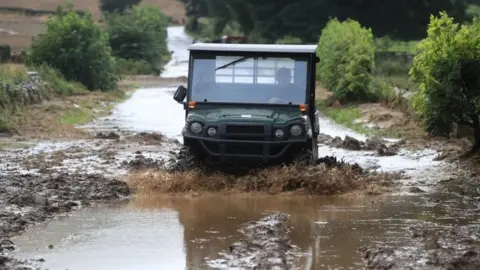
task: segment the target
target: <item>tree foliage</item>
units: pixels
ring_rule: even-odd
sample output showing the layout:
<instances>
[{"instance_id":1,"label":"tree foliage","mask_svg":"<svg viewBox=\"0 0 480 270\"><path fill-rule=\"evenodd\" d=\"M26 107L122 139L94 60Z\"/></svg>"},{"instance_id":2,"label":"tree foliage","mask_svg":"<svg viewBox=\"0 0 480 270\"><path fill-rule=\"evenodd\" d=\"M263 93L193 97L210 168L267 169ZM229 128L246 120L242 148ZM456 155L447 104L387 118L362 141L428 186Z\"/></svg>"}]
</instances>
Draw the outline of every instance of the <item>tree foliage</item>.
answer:
<instances>
[{"instance_id":1,"label":"tree foliage","mask_svg":"<svg viewBox=\"0 0 480 270\"><path fill-rule=\"evenodd\" d=\"M438 0L434 1L428 0L409 1L353 0L266 0L262 1L254 0L179 0L186 4L186 14L188 18L187 31L200 32L198 19L202 17L210 17L216 26L213 35L218 35L222 28L231 21L237 22L245 35L255 37L263 37L268 41L273 42L282 37L290 35L295 36L306 42L314 42L318 39L320 31L324 28L331 17L335 17L342 21L350 18L357 21L362 25L373 29L375 37L388 35L395 39L414 40L424 38L429 14L445 11L455 18L461 20L466 18L467 0Z\"/></svg>"},{"instance_id":2,"label":"tree foliage","mask_svg":"<svg viewBox=\"0 0 480 270\"><path fill-rule=\"evenodd\" d=\"M149 64L151 72L159 73L161 70L160 66L163 64L164 57L169 54L167 46L167 35L168 17L156 6L145 5L141 4L123 13L111 13L106 16L107 30L110 37L110 44L114 56L127 60L138 61L142 61Z\"/></svg>"},{"instance_id":3,"label":"tree foliage","mask_svg":"<svg viewBox=\"0 0 480 270\"><path fill-rule=\"evenodd\" d=\"M111 49L108 43L108 36L94 21L90 13L83 15L78 15L74 10L72 5L65 7L59 6L55 15L48 20L45 32L32 41L29 56L27 60L30 64L37 65L47 64L49 66L60 71L67 80L77 81L83 84L90 90L107 90L117 88L118 76L115 70L115 62L114 58L111 54Z\"/></svg>"},{"instance_id":4,"label":"tree foliage","mask_svg":"<svg viewBox=\"0 0 480 270\"><path fill-rule=\"evenodd\" d=\"M470 25L460 25L443 12L437 17L431 15L427 37L418 44L418 54L414 59L410 73L412 80L419 84L419 91L414 100L414 107L425 122L427 131L434 134L447 136L450 132L453 123L468 125L473 129L476 141L476 147L480 147L480 125L479 121L480 109L480 23L475 17Z\"/></svg>"},{"instance_id":5,"label":"tree foliage","mask_svg":"<svg viewBox=\"0 0 480 270\"><path fill-rule=\"evenodd\" d=\"M100 8L103 12L123 12L128 9L140 3L143 0L99 0Z\"/></svg>"},{"instance_id":6,"label":"tree foliage","mask_svg":"<svg viewBox=\"0 0 480 270\"><path fill-rule=\"evenodd\" d=\"M357 22L352 20L348 20L341 22L336 19L332 19L322 31L318 44L318 50L317 54L320 60L317 73L320 80L325 87L331 90L342 101L357 101L370 99L372 95L369 90L373 80L372 75L375 49L371 30L363 27Z\"/></svg>"}]
</instances>

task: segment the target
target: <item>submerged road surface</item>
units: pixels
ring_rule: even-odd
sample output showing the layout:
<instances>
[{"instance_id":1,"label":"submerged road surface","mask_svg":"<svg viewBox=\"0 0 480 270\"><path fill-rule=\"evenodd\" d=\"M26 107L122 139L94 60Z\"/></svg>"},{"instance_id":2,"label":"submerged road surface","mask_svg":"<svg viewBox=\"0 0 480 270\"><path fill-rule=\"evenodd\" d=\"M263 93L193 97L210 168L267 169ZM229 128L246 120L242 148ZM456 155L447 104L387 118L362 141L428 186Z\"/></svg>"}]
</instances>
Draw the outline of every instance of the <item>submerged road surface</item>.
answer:
<instances>
[{"instance_id":1,"label":"submerged road surface","mask_svg":"<svg viewBox=\"0 0 480 270\"><path fill-rule=\"evenodd\" d=\"M45 225L37 225L13 240L17 245L16 255L21 258L41 257L46 260L41 266L50 269L90 270L99 269L190 269L224 268L218 252L224 252L240 236L237 230L242 223L258 219L267 211L277 210L291 215L290 223L293 227L291 234L293 243L299 247L302 267L306 269L362 269L362 256L357 249L364 244L385 241L408 242L407 230L409 226L436 224L465 224L476 218L463 216L456 203L440 205L434 203L439 195L418 195L403 193L395 195L371 199L326 197L216 196L192 198L137 197L129 202L109 207L97 207L76 211L71 216L54 220ZM146 131L160 132L172 138L178 138L185 116L182 106L173 101L172 95L177 85L168 87L140 89L127 101L117 106L111 116L94 122L88 127L100 130L110 130L116 128L134 133ZM404 170L411 178L405 181L406 185L432 185L445 164L433 161L434 153L427 151L413 153L406 150L395 156L387 157L368 156L360 150L355 152L319 145L320 155L335 155L348 161L358 162L361 166L390 171ZM188 65L188 47L192 40L185 34L182 27L169 27L168 46L174 53L162 77L186 76ZM365 138L322 117L320 121L322 133L343 137L348 134L361 140Z\"/></svg>"}]
</instances>

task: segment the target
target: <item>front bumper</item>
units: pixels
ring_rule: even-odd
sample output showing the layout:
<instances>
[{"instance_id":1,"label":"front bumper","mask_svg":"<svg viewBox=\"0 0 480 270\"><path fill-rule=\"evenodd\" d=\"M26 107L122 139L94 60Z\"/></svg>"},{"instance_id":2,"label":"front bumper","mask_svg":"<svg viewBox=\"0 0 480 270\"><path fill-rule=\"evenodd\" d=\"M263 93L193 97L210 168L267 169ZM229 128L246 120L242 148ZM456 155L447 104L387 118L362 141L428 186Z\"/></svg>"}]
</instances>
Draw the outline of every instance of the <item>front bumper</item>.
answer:
<instances>
[{"instance_id":1,"label":"front bumper","mask_svg":"<svg viewBox=\"0 0 480 270\"><path fill-rule=\"evenodd\" d=\"M290 148L294 145L307 143L308 137L304 134L300 137L293 138L288 136L287 132L285 127L275 127L267 124L263 125L263 129L258 129L261 125L235 124L220 124L218 125L205 125L203 134L192 134L185 127L182 133L184 139L197 142L210 156L217 157L222 161L226 161L232 158L239 159L260 159L264 162L280 158L287 153ZM282 139L275 138L274 131L279 128L285 131L286 137ZM217 134L214 136L208 136L205 131L210 127L217 127ZM256 127L258 131L264 132L251 133L247 127ZM232 125L236 132L231 132Z\"/></svg>"}]
</instances>

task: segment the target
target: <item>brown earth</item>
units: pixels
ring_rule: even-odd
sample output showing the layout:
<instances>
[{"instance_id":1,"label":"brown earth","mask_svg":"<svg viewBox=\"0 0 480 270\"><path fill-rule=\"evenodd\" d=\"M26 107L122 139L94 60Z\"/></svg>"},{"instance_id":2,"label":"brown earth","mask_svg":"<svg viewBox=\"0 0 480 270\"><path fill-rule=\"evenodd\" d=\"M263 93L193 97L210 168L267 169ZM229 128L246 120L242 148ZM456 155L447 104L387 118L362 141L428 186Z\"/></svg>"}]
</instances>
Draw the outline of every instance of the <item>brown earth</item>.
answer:
<instances>
[{"instance_id":1,"label":"brown earth","mask_svg":"<svg viewBox=\"0 0 480 270\"><path fill-rule=\"evenodd\" d=\"M118 94L116 93L89 92L81 95L74 95L62 97L56 97L41 104L29 106L19 115L15 118L14 122L15 134L27 139L59 139L57 138L68 139L83 138L88 135L83 131L75 127L76 122L71 122L70 119L74 120L79 119L79 121L87 121L97 117L105 115L109 113L112 104L119 99Z\"/></svg>"},{"instance_id":2,"label":"brown earth","mask_svg":"<svg viewBox=\"0 0 480 270\"><path fill-rule=\"evenodd\" d=\"M59 4L65 4L67 1L59 0L38 0L34 1L28 0L1 0L0 7L12 7L33 9L54 11ZM184 6L180 1L174 0L143 0L142 3L158 5L163 11L166 15L171 16L174 20L181 21L185 17L185 13ZM93 16L97 19L99 19L101 15L99 8L99 0L71 0L77 10L87 11L91 12Z\"/></svg>"},{"instance_id":3,"label":"brown earth","mask_svg":"<svg viewBox=\"0 0 480 270\"><path fill-rule=\"evenodd\" d=\"M44 10L54 11L58 4L65 4L64 0L39 0L35 1L27 0L2 0L0 3L0 44L9 44L12 48L12 52L18 52L29 45L33 36L43 31L48 17L44 15L40 16L28 16L23 14L17 13L2 12L1 7L11 7ZM175 23L181 24L185 17L185 12L183 4L176 0L144 0L143 3L158 5L163 11L167 15L172 17ZM98 0L72 0L77 10L90 11L96 20L101 20L101 13L98 7Z\"/></svg>"}]
</instances>

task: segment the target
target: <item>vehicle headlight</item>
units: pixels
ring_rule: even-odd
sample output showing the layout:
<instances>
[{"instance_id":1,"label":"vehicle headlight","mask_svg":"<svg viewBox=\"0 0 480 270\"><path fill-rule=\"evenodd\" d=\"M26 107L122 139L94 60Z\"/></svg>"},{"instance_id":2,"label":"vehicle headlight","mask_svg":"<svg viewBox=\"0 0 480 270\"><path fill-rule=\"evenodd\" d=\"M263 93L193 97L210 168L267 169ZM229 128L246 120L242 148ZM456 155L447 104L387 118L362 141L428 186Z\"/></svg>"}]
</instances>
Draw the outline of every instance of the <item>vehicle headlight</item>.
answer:
<instances>
[{"instance_id":1,"label":"vehicle headlight","mask_svg":"<svg viewBox=\"0 0 480 270\"><path fill-rule=\"evenodd\" d=\"M198 134L202 132L202 125L198 122L193 122L190 126L190 130L194 133Z\"/></svg>"},{"instance_id":2,"label":"vehicle headlight","mask_svg":"<svg viewBox=\"0 0 480 270\"><path fill-rule=\"evenodd\" d=\"M291 125L290 132L292 135L293 136L297 137L301 135L303 131L302 127L300 125L296 124L292 126Z\"/></svg>"},{"instance_id":3,"label":"vehicle headlight","mask_svg":"<svg viewBox=\"0 0 480 270\"><path fill-rule=\"evenodd\" d=\"M275 132L275 137L280 138L282 138L284 135L284 131L281 129L276 129Z\"/></svg>"},{"instance_id":4,"label":"vehicle headlight","mask_svg":"<svg viewBox=\"0 0 480 270\"><path fill-rule=\"evenodd\" d=\"M207 129L207 131L208 135L213 137L214 136L217 134L217 129L215 127L211 127Z\"/></svg>"}]
</instances>

